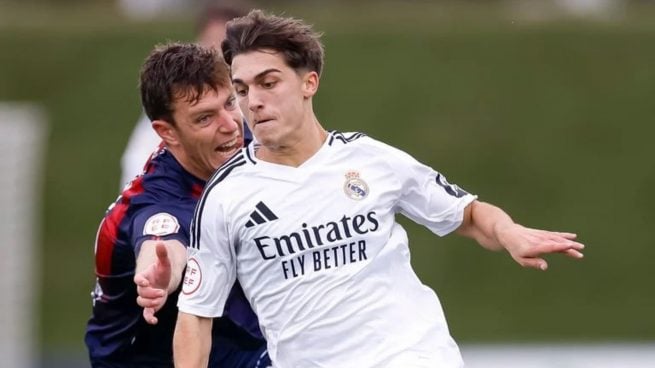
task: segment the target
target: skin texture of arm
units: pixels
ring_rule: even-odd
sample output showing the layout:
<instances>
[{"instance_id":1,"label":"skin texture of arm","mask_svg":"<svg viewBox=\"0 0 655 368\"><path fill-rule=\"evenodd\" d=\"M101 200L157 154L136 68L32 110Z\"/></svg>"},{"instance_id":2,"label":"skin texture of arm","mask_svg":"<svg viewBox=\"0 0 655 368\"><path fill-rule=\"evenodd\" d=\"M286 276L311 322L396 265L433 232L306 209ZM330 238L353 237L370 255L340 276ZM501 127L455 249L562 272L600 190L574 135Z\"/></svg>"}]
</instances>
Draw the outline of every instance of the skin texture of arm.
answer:
<instances>
[{"instance_id":1,"label":"skin texture of arm","mask_svg":"<svg viewBox=\"0 0 655 368\"><path fill-rule=\"evenodd\" d=\"M211 343L211 332L213 319L209 318L201 317L190 314L179 312L175 329L173 344L173 350L175 367L180 368L207 368Z\"/></svg>"},{"instance_id":2,"label":"skin texture of arm","mask_svg":"<svg viewBox=\"0 0 655 368\"><path fill-rule=\"evenodd\" d=\"M474 200L465 210L463 222L457 230L458 234L474 239L481 245L490 250L498 251L503 249L507 250L514 260L522 266L544 270L548 269L548 264L541 256L553 253L562 253L570 257L578 259L584 257L580 250L584 249L584 245L575 241L577 235L573 233L541 230L528 228L514 222L509 215L499 208L490 204Z\"/></svg>"},{"instance_id":3,"label":"skin texture of arm","mask_svg":"<svg viewBox=\"0 0 655 368\"><path fill-rule=\"evenodd\" d=\"M185 245L176 240L168 240L164 241L148 240L143 243L138 256L134 281L137 286L137 304L145 309L143 313L146 323L157 324L156 312L163 307L169 294L177 289L181 280L187 258Z\"/></svg>"}]
</instances>

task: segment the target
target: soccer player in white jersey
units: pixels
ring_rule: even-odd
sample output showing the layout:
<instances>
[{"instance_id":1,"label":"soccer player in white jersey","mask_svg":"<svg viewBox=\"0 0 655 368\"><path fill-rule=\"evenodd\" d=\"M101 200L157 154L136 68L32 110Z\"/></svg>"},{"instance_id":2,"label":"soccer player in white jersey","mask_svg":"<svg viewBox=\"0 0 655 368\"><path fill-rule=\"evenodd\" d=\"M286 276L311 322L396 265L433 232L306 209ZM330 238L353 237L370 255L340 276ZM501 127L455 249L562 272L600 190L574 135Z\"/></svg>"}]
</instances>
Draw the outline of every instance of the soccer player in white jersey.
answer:
<instances>
[{"instance_id":1,"label":"soccer player in white jersey","mask_svg":"<svg viewBox=\"0 0 655 368\"><path fill-rule=\"evenodd\" d=\"M240 103L258 143L249 145L222 166L207 184L192 225L192 240L183 289L178 305L180 311L173 345L177 367L202 367L207 358L211 317L221 316L232 283L238 278L260 321L275 368L348 367L448 368L464 366L457 346L450 335L437 294L419 281L410 264L407 234L394 218L399 212L441 236L454 232L471 238L490 250L505 250L522 266L546 270L543 254L558 253L581 259L583 245L575 241L576 234L531 229L515 223L505 212L448 183L442 174L419 162L406 153L359 133L326 132L313 112L312 99L318 89L324 54L318 35L302 21L254 12L228 23L227 37L222 46L226 61L232 65L232 78Z\"/></svg>"}]
</instances>

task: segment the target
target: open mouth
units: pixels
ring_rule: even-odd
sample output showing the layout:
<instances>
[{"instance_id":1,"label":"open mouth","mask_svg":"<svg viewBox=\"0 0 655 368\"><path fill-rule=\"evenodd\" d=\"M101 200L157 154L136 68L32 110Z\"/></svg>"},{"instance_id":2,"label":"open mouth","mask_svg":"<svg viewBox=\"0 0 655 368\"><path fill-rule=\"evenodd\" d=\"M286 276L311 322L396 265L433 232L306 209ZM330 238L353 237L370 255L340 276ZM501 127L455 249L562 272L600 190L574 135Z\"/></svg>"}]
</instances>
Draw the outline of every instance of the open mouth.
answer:
<instances>
[{"instance_id":1,"label":"open mouth","mask_svg":"<svg viewBox=\"0 0 655 368\"><path fill-rule=\"evenodd\" d=\"M232 154L242 147L243 143L242 138L241 136L237 136L231 140L220 145L215 148L215 151L225 155Z\"/></svg>"}]
</instances>

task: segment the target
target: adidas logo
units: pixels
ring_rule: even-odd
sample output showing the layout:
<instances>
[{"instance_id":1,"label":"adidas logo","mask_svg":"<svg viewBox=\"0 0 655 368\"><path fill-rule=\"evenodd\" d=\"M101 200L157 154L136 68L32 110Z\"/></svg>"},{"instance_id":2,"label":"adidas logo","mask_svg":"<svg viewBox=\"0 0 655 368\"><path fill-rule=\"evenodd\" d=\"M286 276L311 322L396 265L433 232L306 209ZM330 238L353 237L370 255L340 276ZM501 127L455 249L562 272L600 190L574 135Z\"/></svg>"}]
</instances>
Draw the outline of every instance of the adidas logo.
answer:
<instances>
[{"instance_id":1,"label":"adidas logo","mask_svg":"<svg viewBox=\"0 0 655 368\"><path fill-rule=\"evenodd\" d=\"M268 221L273 221L279 218L261 201L255 206L257 209L250 214L250 220L245 224L246 228L248 228L265 223Z\"/></svg>"}]
</instances>

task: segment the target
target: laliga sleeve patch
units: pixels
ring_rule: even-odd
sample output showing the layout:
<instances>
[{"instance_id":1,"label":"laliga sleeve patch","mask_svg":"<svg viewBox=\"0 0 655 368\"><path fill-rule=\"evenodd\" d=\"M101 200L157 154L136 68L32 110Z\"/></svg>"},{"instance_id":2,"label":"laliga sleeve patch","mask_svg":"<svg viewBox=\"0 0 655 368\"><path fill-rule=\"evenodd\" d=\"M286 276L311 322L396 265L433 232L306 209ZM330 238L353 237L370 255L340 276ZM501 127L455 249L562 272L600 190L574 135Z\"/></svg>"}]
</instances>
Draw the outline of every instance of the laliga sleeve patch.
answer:
<instances>
[{"instance_id":1,"label":"laliga sleeve patch","mask_svg":"<svg viewBox=\"0 0 655 368\"><path fill-rule=\"evenodd\" d=\"M188 295L194 293L199 287L201 283L202 279L202 272L199 264L195 258L189 258L184 276L182 292L183 294Z\"/></svg>"},{"instance_id":2,"label":"laliga sleeve patch","mask_svg":"<svg viewBox=\"0 0 655 368\"><path fill-rule=\"evenodd\" d=\"M163 236L172 234L177 233L180 227L178 221L176 217L170 214L166 213L159 213L150 217L145 223L143 233L145 235Z\"/></svg>"}]
</instances>

